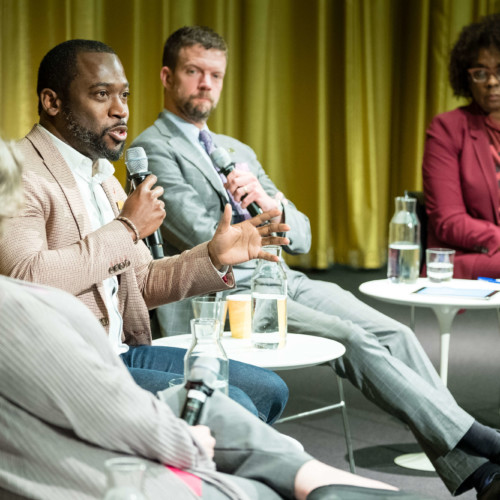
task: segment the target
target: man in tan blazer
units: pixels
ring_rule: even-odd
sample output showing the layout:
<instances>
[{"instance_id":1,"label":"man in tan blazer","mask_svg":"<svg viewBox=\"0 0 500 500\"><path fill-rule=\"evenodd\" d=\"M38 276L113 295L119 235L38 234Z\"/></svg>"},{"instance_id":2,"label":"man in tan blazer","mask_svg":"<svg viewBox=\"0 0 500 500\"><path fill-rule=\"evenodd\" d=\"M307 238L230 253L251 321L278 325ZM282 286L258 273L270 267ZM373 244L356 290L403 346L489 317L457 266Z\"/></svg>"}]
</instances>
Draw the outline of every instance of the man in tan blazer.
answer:
<instances>
[{"instance_id":1,"label":"man in tan blazer","mask_svg":"<svg viewBox=\"0 0 500 500\"><path fill-rule=\"evenodd\" d=\"M38 87L40 121L19 144L24 158L24 185L25 207L19 215L8 220L0 247L1 259L0 272L9 276L58 287L78 297L96 316L107 331L111 345L128 367L138 384L154 393L168 386L168 380L182 374L184 350L152 346L148 310L163 304L195 295L234 287L234 278L230 266L253 258L270 257L262 249L262 244L286 243L287 239L270 236L271 231L286 231L288 226L275 224L256 229L260 223L278 213L269 212L237 226L230 226L230 209L225 213L214 239L176 257L154 260L141 240L154 232L165 217L164 203L158 199L164 189L155 185L155 176L148 177L128 198L117 179L113 175L114 169L108 160L117 160L123 151L127 134L129 84L120 61L112 49L102 43L84 40L70 40L55 47L44 58L39 68ZM278 418L286 403L288 391L283 381L274 373L240 363L230 362L230 396L269 423ZM256 405L251 399L255 393Z\"/></svg>"}]
</instances>

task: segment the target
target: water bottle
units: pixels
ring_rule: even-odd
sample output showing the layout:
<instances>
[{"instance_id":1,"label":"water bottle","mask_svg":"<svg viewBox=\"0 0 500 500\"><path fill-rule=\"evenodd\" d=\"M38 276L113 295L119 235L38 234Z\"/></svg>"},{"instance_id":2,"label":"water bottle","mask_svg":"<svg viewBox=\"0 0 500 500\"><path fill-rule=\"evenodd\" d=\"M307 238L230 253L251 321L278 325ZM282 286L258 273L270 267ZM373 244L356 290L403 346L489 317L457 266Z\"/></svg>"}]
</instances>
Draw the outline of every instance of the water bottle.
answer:
<instances>
[{"instance_id":1,"label":"water bottle","mask_svg":"<svg viewBox=\"0 0 500 500\"><path fill-rule=\"evenodd\" d=\"M104 496L104 500L148 500L142 490L143 478L146 468L145 461L135 457L118 457L106 460L105 464L108 488Z\"/></svg>"},{"instance_id":2,"label":"water bottle","mask_svg":"<svg viewBox=\"0 0 500 500\"><path fill-rule=\"evenodd\" d=\"M395 213L390 222L389 233L388 266L387 275L390 280L395 283L416 283L419 274L420 262L420 226L418 218L416 214L416 199L408 196L406 192L404 197L395 197Z\"/></svg>"},{"instance_id":3,"label":"water bottle","mask_svg":"<svg viewBox=\"0 0 500 500\"><path fill-rule=\"evenodd\" d=\"M184 358L184 380L187 382L191 370L196 360L200 357L212 357L217 359L219 363L219 372L213 387L228 395L229 361L221 342L219 334L220 324L218 320L210 318L196 318L191 320L192 343Z\"/></svg>"},{"instance_id":4,"label":"water bottle","mask_svg":"<svg viewBox=\"0 0 500 500\"><path fill-rule=\"evenodd\" d=\"M285 346L287 329L287 315L286 311L287 291L287 279L286 274L280 261L274 263L260 258L251 279L251 342L255 347L263 349L277 349ZM281 247L272 245L263 248L267 252L281 257Z\"/></svg>"}]
</instances>

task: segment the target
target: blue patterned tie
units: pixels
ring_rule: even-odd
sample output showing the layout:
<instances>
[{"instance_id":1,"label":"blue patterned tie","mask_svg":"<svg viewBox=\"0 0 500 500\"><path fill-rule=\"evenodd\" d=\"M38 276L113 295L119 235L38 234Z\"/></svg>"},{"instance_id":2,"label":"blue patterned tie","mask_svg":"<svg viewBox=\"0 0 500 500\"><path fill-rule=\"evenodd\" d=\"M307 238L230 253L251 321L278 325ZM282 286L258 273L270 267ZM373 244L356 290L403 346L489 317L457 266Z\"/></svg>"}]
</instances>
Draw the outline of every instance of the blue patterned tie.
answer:
<instances>
[{"instance_id":1,"label":"blue patterned tie","mask_svg":"<svg viewBox=\"0 0 500 500\"><path fill-rule=\"evenodd\" d=\"M236 202L231 194L226 189L229 199L231 206L232 204L233 212L232 223L235 224L251 218L251 216L247 210L241 208L240 204ZM215 147L212 138L210 134L207 130L201 130L199 136L199 140L203 145L206 151L210 155L214 151ZM224 185L226 181L224 174L220 173L218 168L214 164L214 167L218 173Z\"/></svg>"},{"instance_id":2,"label":"blue patterned tie","mask_svg":"<svg viewBox=\"0 0 500 500\"><path fill-rule=\"evenodd\" d=\"M202 144L209 155L214 151L215 147L213 143L213 140L210 134L207 130L201 130L199 135L199 139Z\"/></svg>"}]
</instances>

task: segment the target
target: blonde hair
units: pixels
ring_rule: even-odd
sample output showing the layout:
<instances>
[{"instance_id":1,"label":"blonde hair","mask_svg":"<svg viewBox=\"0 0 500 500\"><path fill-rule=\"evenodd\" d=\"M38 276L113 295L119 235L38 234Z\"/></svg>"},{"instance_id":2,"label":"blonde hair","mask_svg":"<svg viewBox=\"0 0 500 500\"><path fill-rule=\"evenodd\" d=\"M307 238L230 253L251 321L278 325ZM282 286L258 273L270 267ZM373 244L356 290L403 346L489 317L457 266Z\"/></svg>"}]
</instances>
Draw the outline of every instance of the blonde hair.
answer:
<instances>
[{"instance_id":1,"label":"blonde hair","mask_svg":"<svg viewBox=\"0 0 500 500\"><path fill-rule=\"evenodd\" d=\"M22 205L23 198L22 193L22 179L21 175L22 169L22 164L20 155L13 142L5 142L0 137L0 234L3 224L5 218L14 216L18 211Z\"/></svg>"}]
</instances>

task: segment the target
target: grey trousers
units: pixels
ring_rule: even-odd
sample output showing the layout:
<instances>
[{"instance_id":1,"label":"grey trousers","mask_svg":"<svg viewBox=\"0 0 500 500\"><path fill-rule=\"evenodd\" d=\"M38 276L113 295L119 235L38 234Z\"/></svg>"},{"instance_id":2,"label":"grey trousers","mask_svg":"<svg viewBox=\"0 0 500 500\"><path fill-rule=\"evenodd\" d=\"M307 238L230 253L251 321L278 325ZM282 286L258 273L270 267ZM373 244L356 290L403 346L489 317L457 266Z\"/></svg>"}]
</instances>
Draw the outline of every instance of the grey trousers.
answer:
<instances>
[{"instance_id":1,"label":"grey trousers","mask_svg":"<svg viewBox=\"0 0 500 500\"><path fill-rule=\"evenodd\" d=\"M468 455L455 447L474 422L473 417L460 408L440 378L411 329L371 308L335 284L310 279L304 274L289 270L288 331L325 337L339 341L346 347L346 354L331 364L337 373L355 385L369 400L407 424L426 453L450 492L461 493L460 485L487 459Z\"/></svg>"}]
</instances>

